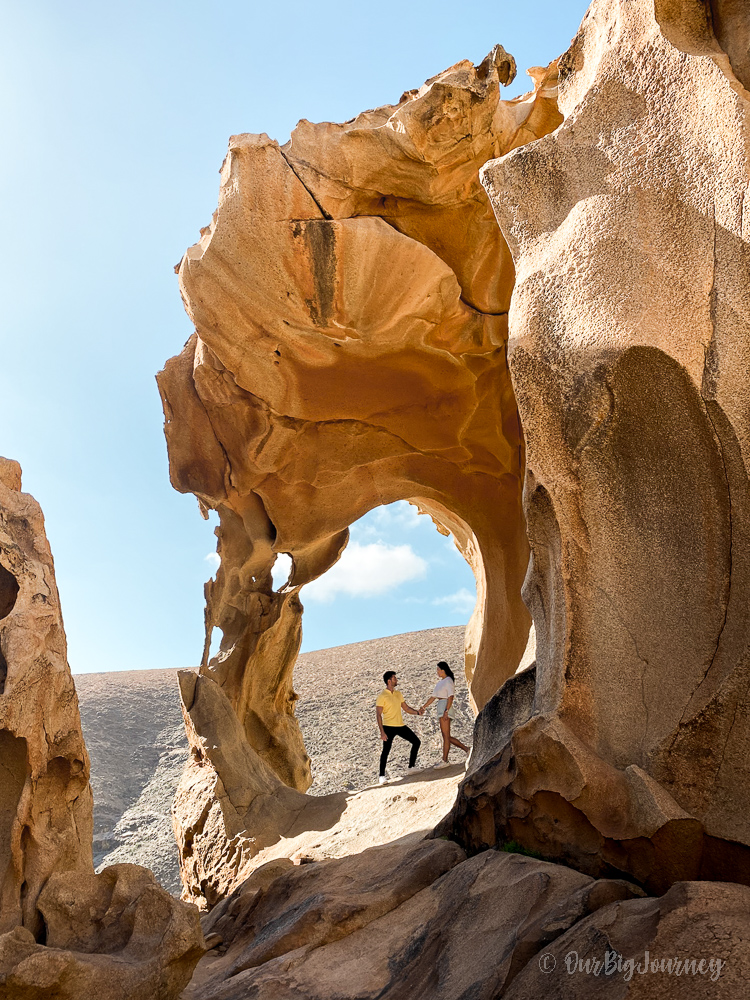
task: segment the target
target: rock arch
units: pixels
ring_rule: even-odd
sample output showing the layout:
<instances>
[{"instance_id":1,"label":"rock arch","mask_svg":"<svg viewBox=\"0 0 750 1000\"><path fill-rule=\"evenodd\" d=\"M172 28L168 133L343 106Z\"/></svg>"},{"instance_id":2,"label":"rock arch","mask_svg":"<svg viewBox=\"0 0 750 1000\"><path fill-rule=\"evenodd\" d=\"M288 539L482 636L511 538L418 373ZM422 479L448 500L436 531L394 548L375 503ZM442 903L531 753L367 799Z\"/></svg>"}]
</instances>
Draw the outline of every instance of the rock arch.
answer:
<instances>
[{"instance_id":1,"label":"rock arch","mask_svg":"<svg viewBox=\"0 0 750 1000\"><path fill-rule=\"evenodd\" d=\"M333 566L347 542L349 525L378 505L413 499L445 530L453 532L476 575L479 598L467 645L467 676L475 705L480 708L515 669L526 646L531 621L520 595L529 555L521 503L524 445L506 359L507 315L514 278L513 264L477 175L486 159L549 132L562 120L556 108L556 66L534 72L535 90L525 97L502 102L498 89L516 73L512 58L497 46L481 65L460 62L393 105L369 111L342 125L301 122L284 148L266 136L232 136L222 171L218 210L178 268L183 299L197 331L159 375L173 485L219 513L217 575L206 587L206 644L200 676L214 683L231 706L248 748L286 786L302 791L310 784L309 762L294 715L293 665L300 643L301 613L298 589ZM270 579L274 560L279 552L291 554L294 566L288 585L277 594ZM216 777L202 773L200 798L208 812L219 794ZM207 744L194 720L187 722L197 768ZM209 661L210 634L218 626L224 636L219 654ZM188 717L195 691L212 687L185 679Z\"/></svg>"}]
</instances>

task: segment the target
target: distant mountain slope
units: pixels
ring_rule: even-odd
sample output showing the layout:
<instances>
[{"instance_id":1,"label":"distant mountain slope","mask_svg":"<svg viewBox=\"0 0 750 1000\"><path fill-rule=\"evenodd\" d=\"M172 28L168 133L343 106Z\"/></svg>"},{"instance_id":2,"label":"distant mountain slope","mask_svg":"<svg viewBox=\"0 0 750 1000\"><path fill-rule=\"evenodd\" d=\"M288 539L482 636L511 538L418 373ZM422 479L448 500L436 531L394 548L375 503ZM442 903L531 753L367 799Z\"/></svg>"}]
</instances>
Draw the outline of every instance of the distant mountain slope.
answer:
<instances>
[{"instance_id":1,"label":"distant mountain slope","mask_svg":"<svg viewBox=\"0 0 750 1000\"><path fill-rule=\"evenodd\" d=\"M180 890L177 855L171 828L170 806L187 753L175 670L149 670L76 675L83 730L91 760L94 797L94 847L96 867L126 860L150 867L165 887L177 895ZM382 688L382 672L394 669L407 702L418 707L429 695L436 679L435 664L440 658L449 661L457 676L457 718L452 729L461 740L470 741L473 722L462 668L464 626L458 626L404 634L302 654L295 667L295 688L298 693L297 715L314 768L311 794L360 789L376 781L380 739L375 724L374 700ZM405 719L422 737L421 763L434 763L440 756L438 727L433 708L427 716ZM388 771L395 776L405 770L407 743L395 742Z\"/></svg>"},{"instance_id":2,"label":"distant mountain slope","mask_svg":"<svg viewBox=\"0 0 750 1000\"><path fill-rule=\"evenodd\" d=\"M177 687L177 670L149 670L76 675L74 679L78 693L83 731L91 760L91 782L94 795L94 859L96 867L122 861L136 862L151 868L165 887L177 895L180 890L177 856L171 825L170 806L188 752Z\"/></svg>"}]
</instances>

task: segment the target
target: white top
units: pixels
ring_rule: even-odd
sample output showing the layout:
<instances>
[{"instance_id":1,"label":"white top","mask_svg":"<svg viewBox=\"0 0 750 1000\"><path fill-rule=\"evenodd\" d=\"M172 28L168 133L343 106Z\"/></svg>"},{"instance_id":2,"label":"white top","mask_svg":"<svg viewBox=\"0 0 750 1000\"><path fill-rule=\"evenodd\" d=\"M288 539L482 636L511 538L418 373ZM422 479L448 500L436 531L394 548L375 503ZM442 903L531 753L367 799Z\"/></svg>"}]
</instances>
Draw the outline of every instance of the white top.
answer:
<instances>
[{"instance_id":1,"label":"white top","mask_svg":"<svg viewBox=\"0 0 750 1000\"><path fill-rule=\"evenodd\" d=\"M452 696L454 696L455 688L454 682L451 678L446 676L438 681L433 690L432 696L441 699L447 699Z\"/></svg>"}]
</instances>

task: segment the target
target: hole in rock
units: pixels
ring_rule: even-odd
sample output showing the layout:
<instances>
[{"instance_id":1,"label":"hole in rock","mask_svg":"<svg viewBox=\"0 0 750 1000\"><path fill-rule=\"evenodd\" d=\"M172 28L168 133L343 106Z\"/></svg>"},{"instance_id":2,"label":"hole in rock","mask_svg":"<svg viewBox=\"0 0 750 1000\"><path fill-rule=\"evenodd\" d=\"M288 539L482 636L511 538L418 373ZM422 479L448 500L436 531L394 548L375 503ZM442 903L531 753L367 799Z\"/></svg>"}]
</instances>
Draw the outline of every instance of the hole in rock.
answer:
<instances>
[{"instance_id":1,"label":"hole in rock","mask_svg":"<svg viewBox=\"0 0 750 1000\"><path fill-rule=\"evenodd\" d=\"M280 553L277 557L272 570L272 577L274 590L279 591L288 585L292 569L292 559L288 553Z\"/></svg>"},{"instance_id":2,"label":"hole in rock","mask_svg":"<svg viewBox=\"0 0 750 1000\"><path fill-rule=\"evenodd\" d=\"M220 626L213 626L212 628L210 645L209 650L209 661L218 655L223 637L223 632Z\"/></svg>"},{"instance_id":3,"label":"hole in rock","mask_svg":"<svg viewBox=\"0 0 750 1000\"><path fill-rule=\"evenodd\" d=\"M10 572L0 563L0 620L6 617L13 609L15 605L19 590L19 585L14 575Z\"/></svg>"},{"instance_id":4,"label":"hole in rock","mask_svg":"<svg viewBox=\"0 0 750 1000\"><path fill-rule=\"evenodd\" d=\"M418 708L429 698L437 681L436 662L446 659L456 676L455 713L451 735L470 743L474 720L464 672L464 632L477 600L474 575L450 534L439 533L431 517L404 500L374 509L350 527L350 540L340 559L325 574L299 591L304 607L301 654L294 668L294 687L299 696L295 709L313 769L312 795L363 788L376 781L381 743L376 723L375 700L383 689L383 672L396 670L399 689L410 706ZM422 740L419 762L430 765L439 759L441 746L435 702L420 717L404 713L403 719ZM396 738L389 757L388 772L399 776L407 767L409 744ZM280 556L274 569L274 586L291 567L290 558ZM456 750L455 761L464 757Z\"/></svg>"},{"instance_id":5,"label":"hole in rock","mask_svg":"<svg viewBox=\"0 0 750 1000\"><path fill-rule=\"evenodd\" d=\"M3 653L2 647L0 644L0 695L4 694L7 679L8 669L7 662Z\"/></svg>"},{"instance_id":6,"label":"hole in rock","mask_svg":"<svg viewBox=\"0 0 750 1000\"><path fill-rule=\"evenodd\" d=\"M49 761L47 768L47 776L49 780L60 788L65 788L70 780L72 768L71 763L68 759L62 756L58 756Z\"/></svg>"},{"instance_id":7,"label":"hole in rock","mask_svg":"<svg viewBox=\"0 0 750 1000\"><path fill-rule=\"evenodd\" d=\"M27 774L27 744L24 738L16 736L7 730L1 730L0 735L0 872L6 872L11 861L11 834Z\"/></svg>"}]
</instances>

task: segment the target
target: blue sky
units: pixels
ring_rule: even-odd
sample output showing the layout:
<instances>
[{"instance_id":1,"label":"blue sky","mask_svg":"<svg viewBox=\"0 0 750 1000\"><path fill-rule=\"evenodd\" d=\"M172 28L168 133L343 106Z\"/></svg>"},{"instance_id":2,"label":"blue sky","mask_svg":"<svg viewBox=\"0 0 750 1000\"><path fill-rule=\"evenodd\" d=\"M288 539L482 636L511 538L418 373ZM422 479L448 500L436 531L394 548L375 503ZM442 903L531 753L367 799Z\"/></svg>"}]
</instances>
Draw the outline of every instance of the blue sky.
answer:
<instances>
[{"instance_id":1,"label":"blue sky","mask_svg":"<svg viewBox=\"0 0 750 1000\"><path fill-rule=\"evenodd\" d=\"M201 519L195 498L178 495L169 486L161 409L153 375L191 334L172 268L209 219L216 203L219 169L230 133L264 131L283 142L298 119L342 121L364 109L388 102L463 57L479 61L498 41L517 57L520 72L507 97L529 90L524 70L564 52L586 9L585 2L538 0L534 5L424 2L369 5L334 2L269 4L141 1L124 4L3 0L0 6L0 125L5 153L0 162L3 236L0 258L0 407L0 453L22 462L25 489L35 495L45 511L74 672L194 665L202 647L203 582L212 571L213 527ZM467 567L427 518L399 505L369 514L353 528L351 550L329 577L303 590L305 650L468 620L474 581ZM347 568L355 558L370 570L371 592L361 593Z\"/></svg>"}]
</instances>

